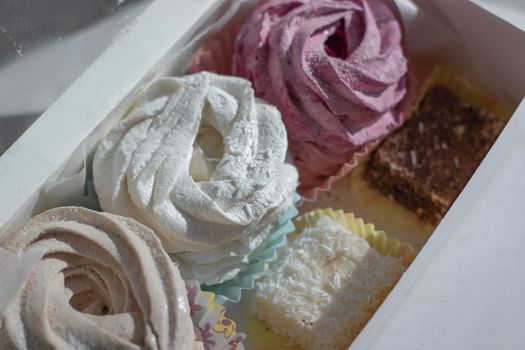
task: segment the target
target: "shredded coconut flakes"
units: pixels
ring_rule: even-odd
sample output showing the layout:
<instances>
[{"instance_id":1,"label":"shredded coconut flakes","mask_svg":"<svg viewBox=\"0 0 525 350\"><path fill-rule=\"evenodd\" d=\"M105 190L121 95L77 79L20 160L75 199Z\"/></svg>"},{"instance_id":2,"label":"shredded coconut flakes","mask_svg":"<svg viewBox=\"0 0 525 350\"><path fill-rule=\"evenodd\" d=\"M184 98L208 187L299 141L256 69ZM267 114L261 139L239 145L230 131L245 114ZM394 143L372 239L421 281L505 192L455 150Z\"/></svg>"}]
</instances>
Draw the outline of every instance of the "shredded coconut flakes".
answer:
<instances>
[{"instance_id":1,"label":"shredded coconut flakes","mask_svg":"<svg viewBox=\"0 0 525 350\"><path fill-rule=\"evenodd\" d=\"M308 350L341 349L347 348L379 306L405 269L400 259L382 255L370 246L367 241L356 235L338 222L323 216L314 227L305 229L293 244L289 246L275 268L274 272L260 281L257 287L254 300L255 314L261 319L267 322L275 332L289 337L291 342Z\"/></svg>"}]
</instances>

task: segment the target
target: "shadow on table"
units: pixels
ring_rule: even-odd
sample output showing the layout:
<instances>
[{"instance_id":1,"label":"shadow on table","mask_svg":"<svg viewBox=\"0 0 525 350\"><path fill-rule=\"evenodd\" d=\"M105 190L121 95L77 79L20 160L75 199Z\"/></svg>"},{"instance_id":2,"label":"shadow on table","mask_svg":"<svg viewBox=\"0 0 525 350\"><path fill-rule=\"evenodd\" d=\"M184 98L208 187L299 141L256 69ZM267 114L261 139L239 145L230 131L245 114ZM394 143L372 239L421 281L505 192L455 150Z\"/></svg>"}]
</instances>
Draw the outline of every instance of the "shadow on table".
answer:
<instances>
[{"instance_id":1,"label":"shadow on table","mask_svg":"<svg viewBox=\"0 0 525 350\"><path fill-rule=\"evenodd\" d=\"M145 0L21 0L1 0L0 5L0 67L17 56L20 56L22 52L50 39L57 40L80 30L117 12L122 8Z\"/></svg>"},{"instance_id":2,"label":"shadow on table","mask_svg":"<svg viewBox=\"0 0 525 350\"><path fill-rule=\"evenodd\" d=\"M0 157L20 136L38 117L41 113L36 114L7 116L0 115ZM9 130L9 132L5 132L5 130Z\"/></svg>"}]
</instances>

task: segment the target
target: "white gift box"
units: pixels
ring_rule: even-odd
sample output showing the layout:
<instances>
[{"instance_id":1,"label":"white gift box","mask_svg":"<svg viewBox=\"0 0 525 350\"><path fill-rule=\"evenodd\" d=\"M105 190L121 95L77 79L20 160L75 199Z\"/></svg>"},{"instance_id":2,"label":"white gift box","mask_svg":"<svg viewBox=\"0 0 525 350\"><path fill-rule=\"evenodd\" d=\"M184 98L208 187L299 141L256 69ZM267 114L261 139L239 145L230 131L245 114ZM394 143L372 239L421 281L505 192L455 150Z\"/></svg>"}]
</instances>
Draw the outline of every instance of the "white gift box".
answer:
<instances>
[{"instance_id":1,"label":"white gift box","mask_svg":"<svg viewBox=\"0 0 525 350\"><path fill-rule=\"evenodd\" d=\"M516 109L511 120L476 173L409 269L351 347L357 349L517 349L525 345L525 274L519 268L525 264L525 204L525 187L520 178L525 169L525 102L518 106L525 94L525 32L470 1L426 1L395 0L406 29L405 37L409 50L419 59L429 59L450 66L480 83L490 92ZM256 1L214 0L157 0L136 21L66 92L0 159L0 242L10 238L8 233L34 215L50 207L72 204L84 191L86 171L98 141L126 113L138 91L159 76L183 74L189 58L206 34L220 30L227 21L253 7ZM0 312L12 292L3 289L0 293ZM0 270L3 279L17 272ZM237 310L241 331L243 310ZM388 227L380 227L395 237Z\"/></svg>"}]
</instances>

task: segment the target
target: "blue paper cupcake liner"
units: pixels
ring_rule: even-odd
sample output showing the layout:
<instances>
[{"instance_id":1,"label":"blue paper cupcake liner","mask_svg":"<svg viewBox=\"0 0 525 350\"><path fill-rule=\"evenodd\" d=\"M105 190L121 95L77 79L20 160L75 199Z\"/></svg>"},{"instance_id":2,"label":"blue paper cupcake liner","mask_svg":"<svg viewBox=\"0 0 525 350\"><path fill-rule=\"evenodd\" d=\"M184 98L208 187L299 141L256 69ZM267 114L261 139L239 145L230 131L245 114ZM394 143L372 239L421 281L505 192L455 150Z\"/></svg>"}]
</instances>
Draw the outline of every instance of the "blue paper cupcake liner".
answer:
<instances>
[{"instance_id":1,"label":"blue paper cupcake liner","mask_svg":"<svg viewBox=\"0 0 525 350\"><path fill-rule=\"evenodd\" d=\"M262 247L249 256L249 262L248 267L239 273L235 278L216 285L202 285L202 290L210 291L216 294L216 303L222 303L226 301L237 302L241 300L243 290L253 289L256 280L266 275L268 271L268 264L277 260L277 251L281 248L287 246L288 242L287 236L295 231L295 227L292 221L299 213L295 206L301 199L300 194L294 193L292 197L293 205L273 223L269 235L263 243Z\"/></svg>"},{"instance_id":2,"label":"blue paper cupcake liner","mask_svg":"<svg viewBox=\"0 0 525 350\"><path fill-rule=\"evenodd\" d=\"M276 261L277 257L277 250L288 245L287 235L295 231L295 227L292 221L299 213L295 206L301 199L299 194L295 193L291 196L293 205L274 222L268 236L262 244L262 246L257 248L249 257L249 262L247 267L234 278L219 284L211 285L202 285L202 290L213 292L216 296L216 303L221 304L226 301L237 302L241 301L242 290L249 289L253 289L256 280L267 274L268 266L269 263ZM94 210L102 211L95 190L93 181L89 180L86 184L85 195L74 204Z\"/></svg>"}]
</instances>

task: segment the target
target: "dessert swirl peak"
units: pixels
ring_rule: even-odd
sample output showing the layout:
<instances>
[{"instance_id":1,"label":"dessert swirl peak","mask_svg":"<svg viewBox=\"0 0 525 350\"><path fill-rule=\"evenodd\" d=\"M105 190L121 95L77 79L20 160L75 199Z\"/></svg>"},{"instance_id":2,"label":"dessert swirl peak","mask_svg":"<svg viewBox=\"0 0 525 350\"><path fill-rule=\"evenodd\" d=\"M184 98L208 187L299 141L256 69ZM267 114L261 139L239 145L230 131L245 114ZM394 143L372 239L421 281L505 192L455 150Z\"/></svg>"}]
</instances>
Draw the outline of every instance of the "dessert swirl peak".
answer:
<instances>
[{"instance_id":1,"label":"dessert swirl peak","mask_svg":"<svg viewBox=\"0 0 525 350\"><path fill-rule=\"evenodd\" d=\"M94 159L94 181L102 208L107 211L132 217L153 228L163 242L169 253L205 251L251 235L270 224L277 209L288 203L297 183L297 174L294 167L285 163L287 144L286 132L277 109L256 98L249 82L240 78L226 77L205 72L178 78L162 78L148 88L134 110L112 130L101 144Z\"/></svg>"},{"instance_id":2,"label":"dessert swirl peak","mask_svg":"<svg viewBox=\"0 0 525 350\"><path fill-rule=\"evenodd\" d=\"M276 105L280 109L290 137L290 146L301 172L301 185L307 185L317 176L332 175L343 164L349 161L353 153L364 145L383 136L391 129L401 123L402 116L397 108L406 93L406 83L407 63L401 47L401 32L399 24L389 9L377 0L270 0L258 8L247 21L237 38L233 69L235 74L251 80L257 95ZM311 174L305 178L303 170Z\"/></svg>"},{"instance_id":3,"label":"dessert swirl peak","mask_svg":"<svg viewBox=\"0 0 525 350\"><path fill-rule=\"evenodd\" d=\"M179 272L151 230L131 219L74 207L64 207L50 210L32 219L11 239L6 248L16 252L41 251L43 256L34 267L17 296L10 304L0 324L0 349L69 349L73 348L94 349L110 348L119 349L192 349L197 345L190 315L185 286Z\"/></svg>"}]
</instances>

